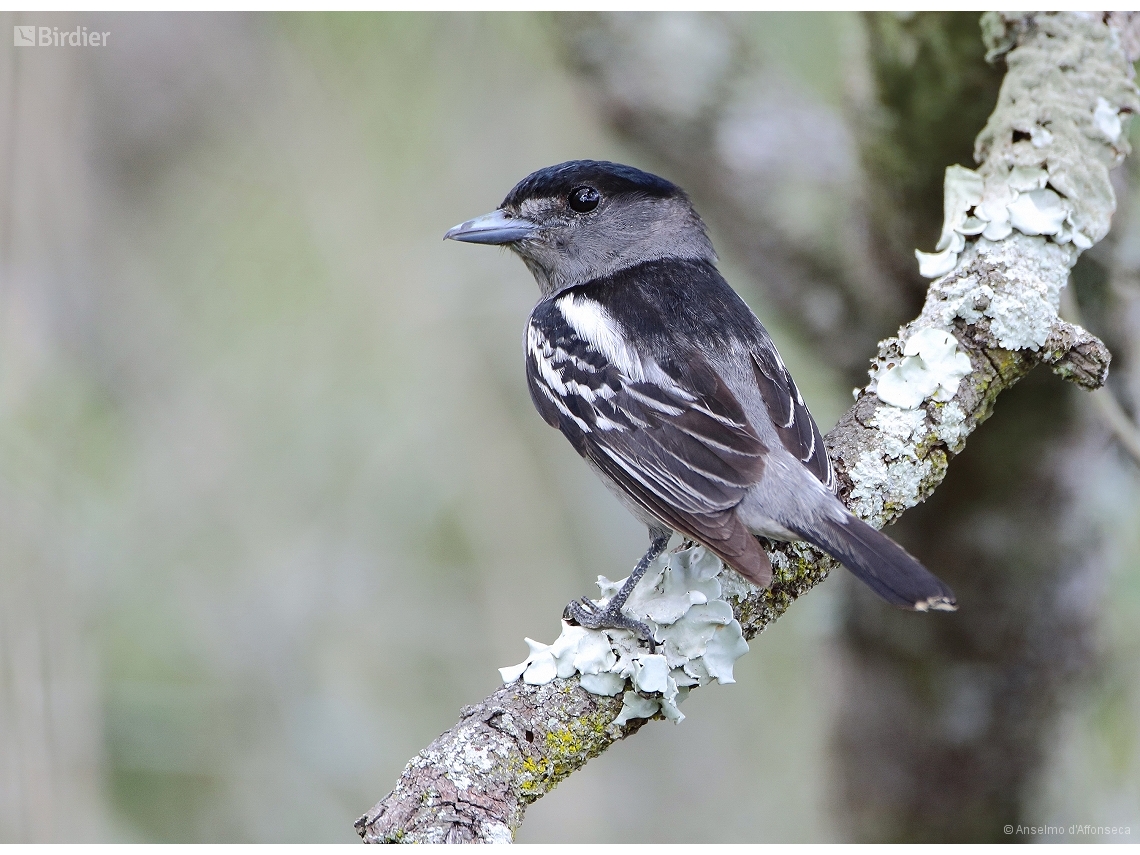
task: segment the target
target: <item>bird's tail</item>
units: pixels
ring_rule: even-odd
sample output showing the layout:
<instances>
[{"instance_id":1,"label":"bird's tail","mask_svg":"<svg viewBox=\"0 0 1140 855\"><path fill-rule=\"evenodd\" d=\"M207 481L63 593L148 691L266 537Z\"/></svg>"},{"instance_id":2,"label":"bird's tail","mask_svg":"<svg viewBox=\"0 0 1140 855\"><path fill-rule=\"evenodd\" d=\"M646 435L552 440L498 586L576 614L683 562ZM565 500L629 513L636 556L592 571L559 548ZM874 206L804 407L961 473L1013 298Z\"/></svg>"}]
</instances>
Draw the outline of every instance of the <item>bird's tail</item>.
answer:
<instances>
[{"instance_id":1,"label":"bird's tail","mask_svg":"<svg viewBox=\"0 0 1140 855\"><path fill-rule=\"evenodd\" d=\"M850 514L844 522L815 521L811 531L792 530L834 557L886 601L904 608L920 611L936 610L953 611L957 609L956 599L951 589L890 538Z\"/></svg>"}]
</instances>

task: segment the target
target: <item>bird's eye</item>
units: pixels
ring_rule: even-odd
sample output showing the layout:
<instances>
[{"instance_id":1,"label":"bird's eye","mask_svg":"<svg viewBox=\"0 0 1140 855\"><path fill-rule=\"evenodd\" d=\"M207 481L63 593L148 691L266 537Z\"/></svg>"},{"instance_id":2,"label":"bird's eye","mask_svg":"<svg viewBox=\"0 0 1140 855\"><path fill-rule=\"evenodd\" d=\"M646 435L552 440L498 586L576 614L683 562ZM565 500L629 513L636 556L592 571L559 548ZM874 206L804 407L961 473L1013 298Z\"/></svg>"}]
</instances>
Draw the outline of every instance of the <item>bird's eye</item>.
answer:
<instances>
[{"instance_id":1,"label":"bird's eye","mask_svg":"<svg viewBox=\"0 0 1140 855\"><path fill-rule=\"evenodd\" d=\"M568 202L571 209L579 213L585 213L591 211L597 207L600 201L600 194L593 187L583 186L573 189L569 195Z\"/></svg>"}]
</instances>

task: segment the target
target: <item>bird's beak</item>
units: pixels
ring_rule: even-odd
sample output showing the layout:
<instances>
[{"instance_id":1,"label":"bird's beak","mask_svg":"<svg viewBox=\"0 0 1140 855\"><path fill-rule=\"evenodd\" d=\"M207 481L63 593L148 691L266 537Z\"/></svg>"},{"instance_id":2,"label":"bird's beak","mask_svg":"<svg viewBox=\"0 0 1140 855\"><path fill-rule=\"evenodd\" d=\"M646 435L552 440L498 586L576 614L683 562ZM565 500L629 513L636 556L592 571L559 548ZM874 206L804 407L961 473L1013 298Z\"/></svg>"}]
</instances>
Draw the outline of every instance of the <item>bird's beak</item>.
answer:
<instances>
[{"instance_id":1,"label":"bird's beak","mask_svg":"<svg viewBox=\"0 0 1140 855\"><path fill-rule=\"evenodd\" d=\"M498 245L508 244L531 237L538 229L538 225L527 219L513 216L501 210L497 210L457 225L444 234L444 239L451 239L464 242Z\"/></svg>"}]
</instances>

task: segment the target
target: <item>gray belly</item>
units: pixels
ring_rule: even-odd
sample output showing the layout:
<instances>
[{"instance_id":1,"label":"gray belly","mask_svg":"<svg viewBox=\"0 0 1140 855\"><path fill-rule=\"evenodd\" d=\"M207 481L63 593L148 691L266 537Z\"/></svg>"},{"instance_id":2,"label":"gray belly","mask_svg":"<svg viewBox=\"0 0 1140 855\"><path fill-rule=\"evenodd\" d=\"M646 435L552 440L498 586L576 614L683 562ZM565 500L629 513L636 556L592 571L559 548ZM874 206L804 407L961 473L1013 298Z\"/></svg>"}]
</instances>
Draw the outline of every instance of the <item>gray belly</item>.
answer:
<instances>
[{"instance_id":1,"label":"gray belly","mask_svg":"<svg viewBox=\"0 0 1140 855\"><path fill-rule=\"evenodd\" d=\"M657 519L629 497L623 489L588 457L585 457L586 462L609 490L630 513L649 529L661 529L672 532L672 527Z\"/></svg>"}]
</instances>

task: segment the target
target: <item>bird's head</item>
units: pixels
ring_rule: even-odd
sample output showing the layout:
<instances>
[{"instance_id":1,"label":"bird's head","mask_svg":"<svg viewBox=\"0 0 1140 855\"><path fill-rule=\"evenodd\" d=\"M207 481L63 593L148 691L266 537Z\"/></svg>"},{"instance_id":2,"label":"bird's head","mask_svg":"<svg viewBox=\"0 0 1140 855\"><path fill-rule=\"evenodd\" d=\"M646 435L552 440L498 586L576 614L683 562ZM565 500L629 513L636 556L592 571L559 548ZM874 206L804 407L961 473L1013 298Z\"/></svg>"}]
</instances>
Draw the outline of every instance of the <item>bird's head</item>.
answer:
<instances>
[{"instance_id":1,"label":"bird's head","mask_svg":"<svg viewBox=\"0 0 1140 855\"><path fill-rule=\"evenodd\" d=\"M659 177L628 166L598 161L571 161L534 172L515 186L497 210L459 225L446 232L445 239L506 246L522 257L546 296L644 262L668 258L715 261L716 257L703 223L685 193L675 185Z\"/></svg>"}]
</instances>

